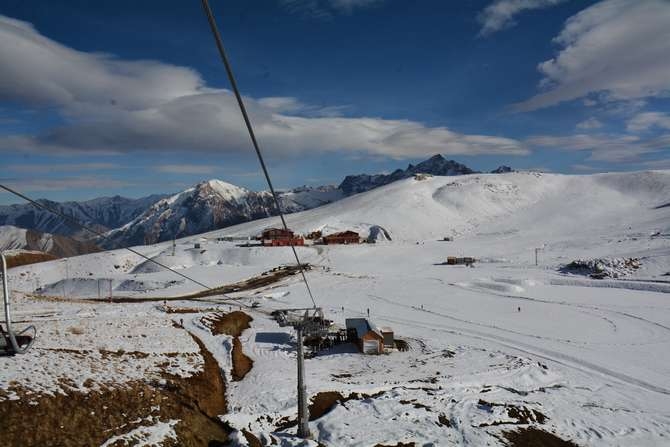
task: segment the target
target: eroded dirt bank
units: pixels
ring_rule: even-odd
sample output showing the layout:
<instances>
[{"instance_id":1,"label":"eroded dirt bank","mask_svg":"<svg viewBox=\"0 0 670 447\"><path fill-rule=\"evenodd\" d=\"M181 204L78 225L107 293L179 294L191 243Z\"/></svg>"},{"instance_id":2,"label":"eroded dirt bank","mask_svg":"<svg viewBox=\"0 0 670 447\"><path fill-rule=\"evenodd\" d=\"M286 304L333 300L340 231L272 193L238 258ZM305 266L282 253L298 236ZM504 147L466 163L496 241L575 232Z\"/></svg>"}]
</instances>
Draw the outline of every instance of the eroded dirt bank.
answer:
<instances>
[{"instance_id":1,"label":"eroded dirt bank","mask_svg":"<svg viewBox=\"0 0 670 447\"><path fill-rule=\"evenodd\" d=\"M3 446L14 447L59 445L67 447L100 445L111 438L127 433L136 428L174 420L180 421L173 427L178 440L167 440L163 446L210 446L225 445L229 432L226 426L218 420L218 415L226 413L225 385L216 360L197 337L192 336L199 347L204 361L203 370L187 379L165 374L164 381L146 383L142 381L129 382L98 391L80 392L73 391L65 395L35 395L25 391L17 390L21 399L0 402L0 430ZM117 446L127 445L122 440L110 445Z\"/></svg>"}]
</instances>

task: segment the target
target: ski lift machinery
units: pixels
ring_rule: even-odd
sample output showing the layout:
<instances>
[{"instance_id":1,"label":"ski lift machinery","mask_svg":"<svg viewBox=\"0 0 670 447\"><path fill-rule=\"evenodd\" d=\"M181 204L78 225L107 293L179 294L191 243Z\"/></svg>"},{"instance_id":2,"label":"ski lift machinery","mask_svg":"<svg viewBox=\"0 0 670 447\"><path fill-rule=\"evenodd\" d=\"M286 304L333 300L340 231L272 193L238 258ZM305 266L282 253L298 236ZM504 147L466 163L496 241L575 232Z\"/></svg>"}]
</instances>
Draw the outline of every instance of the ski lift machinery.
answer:
<instances>
[{"instance_id":1,"label":"ski lift machinery","mask_svg":"<svg viewBox=\"0 0 670 447\"><path fill-rule=\"evenodd\" d=\"M2 279L3 301L3 306L5 318L5 329L0 323L0 353L7 355L23 354L29 350L35 340L36 334L36 330L34 326L29 326L18 332L14 332L12 326L10 302L7 268L7 262L4 253L0 253L2 268Z\"/></svg>"},{"instance_id":2,"label":"ski lift machinery","mask_svg":"<svg viewBox=\"0 0 670 447\"><path fill-rule=\"evenodd\" d=\"M278 323L281 327L292 327L296 330L297 348L297 371L298 375L297 379L298 397L298 436L309 439L310 435L308 423L309 419L309 409L307 403L306 388L304 380L304 355L303 338L323 337L327 335L330 322L324 318L322 308L318 307L310 308L282 309L275 312L275 316Z\"/></svg>"}]
</instances>

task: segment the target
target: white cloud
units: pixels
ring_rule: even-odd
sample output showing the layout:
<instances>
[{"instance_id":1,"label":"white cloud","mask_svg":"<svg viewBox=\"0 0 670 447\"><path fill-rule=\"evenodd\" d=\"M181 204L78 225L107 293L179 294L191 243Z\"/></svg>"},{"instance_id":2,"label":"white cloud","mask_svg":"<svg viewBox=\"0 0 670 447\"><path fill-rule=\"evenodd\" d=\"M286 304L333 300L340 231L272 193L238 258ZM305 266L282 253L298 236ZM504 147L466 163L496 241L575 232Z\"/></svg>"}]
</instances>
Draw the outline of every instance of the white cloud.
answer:
<instances>
[{"instance_id":1,"label":"white cloud","mask_svg":"<svg viewBox=\"0 0 670 447\"><path fill-rule=\"evenodd\" d=\"M0 64L0 96L19 102L56 107L64 118L64 122L37 135L0 135L0 151L29 151L53 153L89 152L112 153L147 151L245 152L250 150L250 142L234 97L226 90L209 88L194 70L153 61L125 61L111 56L80 52L61 45L41 35L28 24L0 16L0 60L11 60L12 64ZM440 153L452 155L506 154L517 155L528 154L528 149L518 140L496 136L462 134L444 127L428 127L416 121L361 117L341 117L327 107L310 107L291 97L254 99L246 97L245 101L262 147L268 154L287 155L321 152L361 153L399 158L413 158Z\"/></svg>"},{"instance_id":2,"label":"white cloud","mask_svg":"<svg viewBox=\"0 0 670 447\"><path fill-rule=\"evenodd\" d=\"M670 130L670 115L665 113L657 112L644 112L636 115L628 121L627 126L628 131L637 132L648 130L652 128L666 129Z\"/></svg>"},{"instance_id":3,"label":"white cloud","mask_svg":"<svg viewBox=\"0 0 670 447\"><path fill-rule=\"evenodd\" d=\"M486 36L501 30L509 28L516 24L515 17L525 11L552 7L568 0L496 0L482 11L478 16L478 20L482 26L480 33L481 36Z\"/></svg>"},{"instance_id":4,"label":"white cloud","mask_svg":"<svg viewBox=\"0 0 670 447\"><path fill-rule=\"evenodd\" d=\"M588 134L579 134L567 136L558 136L544 135L531 137L526 140L527 145L538 147L544 147L557 150L568 151L587 151L591 153L587 161L602 161L616 163L639 161L641 156L670 150L670 134L644 139L636 135Z\"/></svg>"},{"instance_id":5,"label":"white cloud","mask_svg":"<svg viewBox=\"0 0 670 447\"><path fill-rule=\"evenodd\" d=\"M543 92L515 106L515 110L524 111L535 110L582 97L595 92L603 92L608 100L626 100L667 95L670 91L670 3L666 0L605 0L587 8L569 19L560 33L553 41L563 47L555 57L539 64L538 69L544 76L540 84Z\"/></svg>"},{"instance_id":6,"label":"white cloud","mask_svg":"<svg viewBox=\"0 0 670 447\"><path fill-rule=\"evenodd\" d=\"M599 120L594 117L591 117L579 123L575 126L579 129L586 130L597 129L603 127L603 124Z\"/></svg>"}]
</instances>

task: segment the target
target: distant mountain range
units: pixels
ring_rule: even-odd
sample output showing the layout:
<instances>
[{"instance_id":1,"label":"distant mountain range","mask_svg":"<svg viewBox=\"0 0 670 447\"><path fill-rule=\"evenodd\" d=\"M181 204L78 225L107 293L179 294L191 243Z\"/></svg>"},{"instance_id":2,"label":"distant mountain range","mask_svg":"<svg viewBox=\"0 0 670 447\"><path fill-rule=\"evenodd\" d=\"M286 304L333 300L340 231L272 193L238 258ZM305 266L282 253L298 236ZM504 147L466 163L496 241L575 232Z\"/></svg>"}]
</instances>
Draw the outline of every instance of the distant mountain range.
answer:
<instances>
[{"instance_id":1,"label":"distant mountain range","mask_svg":"<svg viewBox=\"0 0 670 447\"><path fill-rule=\"evenodd\" d=\"M128 199L119 196L100 198L82 202L66 202L60 203L44 200L38 202L57 209L86 225L107 233L107 237L95 239L96 244L105 248L116 248L134 245L149 244L208 231L273 215L277 213L269 191L256 192L218 180L208 180L174 195L154 195L137 199ZM363 174L347 176L339 186L301 187L286 191L280 191L279 196L283 211L289 213L311 209L359 193L367 191L421 173L443 176L472 174L477 172L462 164L445 158L441 155L436 155L416 165L411 164L404 170L398 169L389 174ZM52 214L28 204L0 206L0 225L8 225L81 239L91 239L90 234ZM491 173L503 173L513 171L509 167L501 166Z\"/></svg>"},{"instance_id":2,"label":"distant mountain range","mask_svg":"<svg viewBox=\"0 0 670 447\"><path fill-rule=\"evenodd\" d=\"M65 236L43 233L30 229L25 229L12 226L0 226L0 251L37 251L49 254L56 258L95 252L101 251L95 244L89 241L80 241Z\"/></svg>"},{"instance_id":3,"label":"distant mountain range","mask_svg":"<svg viewBox=\"0 0 670 447\"><path fill-rule=\"evenodd\" d=\"M47 207L56 209L87 226L103 232L122 226L147 210L147 208L159 200L165 197L165 195L153 195L137 199L130 199L118 196L98 198L80 202L55 202L43 199L36 200ZM17 227L36 230L45 233L57 234L82 239L89 238L93 236L79 227L64 220L51 212L38 208L30 204L17 204L13 205L0 206L0 225L11 225Z\"/></svg>"},{"instance_id":4,"label":"distant mountain range","mask_svg":"<svg viewBox=\"0 0 670 447\"><path fill-rule=\"evenodd\" d=\"M218 180L208 180L184 191L156 202L143 213L120 228L110 231L105 239L99 242L104 247L114 247L143 244L150 244L188 235L197 234L277 214L271 193L267 191L256 192ZM302 187L294 190L278 193L283 211L290 213L313 208L341 198L340 192L333 186L314 188Z\"/></svg>"}]
</instances>

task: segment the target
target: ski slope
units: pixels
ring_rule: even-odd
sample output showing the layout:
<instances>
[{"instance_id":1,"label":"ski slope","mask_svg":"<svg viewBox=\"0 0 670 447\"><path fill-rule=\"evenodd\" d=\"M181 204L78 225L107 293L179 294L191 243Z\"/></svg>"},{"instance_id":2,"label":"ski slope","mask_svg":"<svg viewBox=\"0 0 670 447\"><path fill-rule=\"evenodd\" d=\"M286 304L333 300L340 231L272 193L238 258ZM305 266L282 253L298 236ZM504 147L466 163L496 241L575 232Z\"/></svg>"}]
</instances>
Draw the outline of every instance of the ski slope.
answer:
<instances>
[{"instance_id":1,"label":"ski slope","mask_svg":"<svg viewBox=\"0 0 670 447\"><path fill-rule=\"evenodd\" d=\"M487 406L480 401L523 407L541 412L548 420L532 424L584 446L667 446L670 434L670 206L670 174L669 170L580 176L531 173L407 179L315 209L287 216L290 228L298 232L356 230L365 238L373 227L382 227L392 239L372 244L341 246L309 246L297 248L302 260L313 266L307 274L317 302L334 322L342 327L345 318L368 315L378 326L391 326L397 337L407 341L411 351L366 357L341 347L306 361L308 393L331 391L364 393L372 397L351 400L309 424L315 438L310 444L365 446L414 442L418 445L502 445L501 433L521 426L498 406ZM175 349L192 352L193 346L182 335L176 347L162 347L170 338L169 322L183 319L185 328L202 339L227 377L229 413L222 416L233 427L248 430L260 438L281 440L282 445L301 445L291 428L277 432L277 420L295 415L295 346L291 329L281 328L268 316L271 310L312 305L298 275L261 288L206 302L178 301L173 305L212 307L240 306L255 319L240 338L244 351L255 363L243 381L231 380L231 337L211 334L198 314L167 315L151 302L109 304L81 302L80 298L97 298L100 280L111 286L113 295L131 298L171 297L201 289L125 251L111 251L14 269L10 274L17 297L16 312L37 324L48 337L41 338L28 356L0 360L0 389L8 389L10 381L37 392L55 391L58 380L35 384L16 372L40 371L54 378L74 376L83 384L86 367L70 369L63 358L54 364L50 347L76 348L80 342L62 327L75 323L90 334L105 334L108 323L121 324L131 334L140 333L146 320L156 335L146 349L155 354L141 362L140 370L154 375L156 357ZM292 261L291 251L285 248L240 247L218 238L255 236L264 228L278 225L278 219L269 218L177 241L173 254L172 242L138 248L141 252L212 287L232 283ZM560 267L577 258L615 258L639 257L641 267L629 275L601 280L561 272ZM88 347L112 343L111 349L143 350L140 342L102 336L87 338ZM475 256L475 267L439 265L449 256ZM26 295L36 289L36 281L54 301L36 301ZM174 369L188 375L194 366L184 358ZM136 376L117 367L114 382ZM453 242L440 241L445 236L454 236ZM246 308L253 302L261 304L257 309Z\"/></svg>"}]
</instances>

